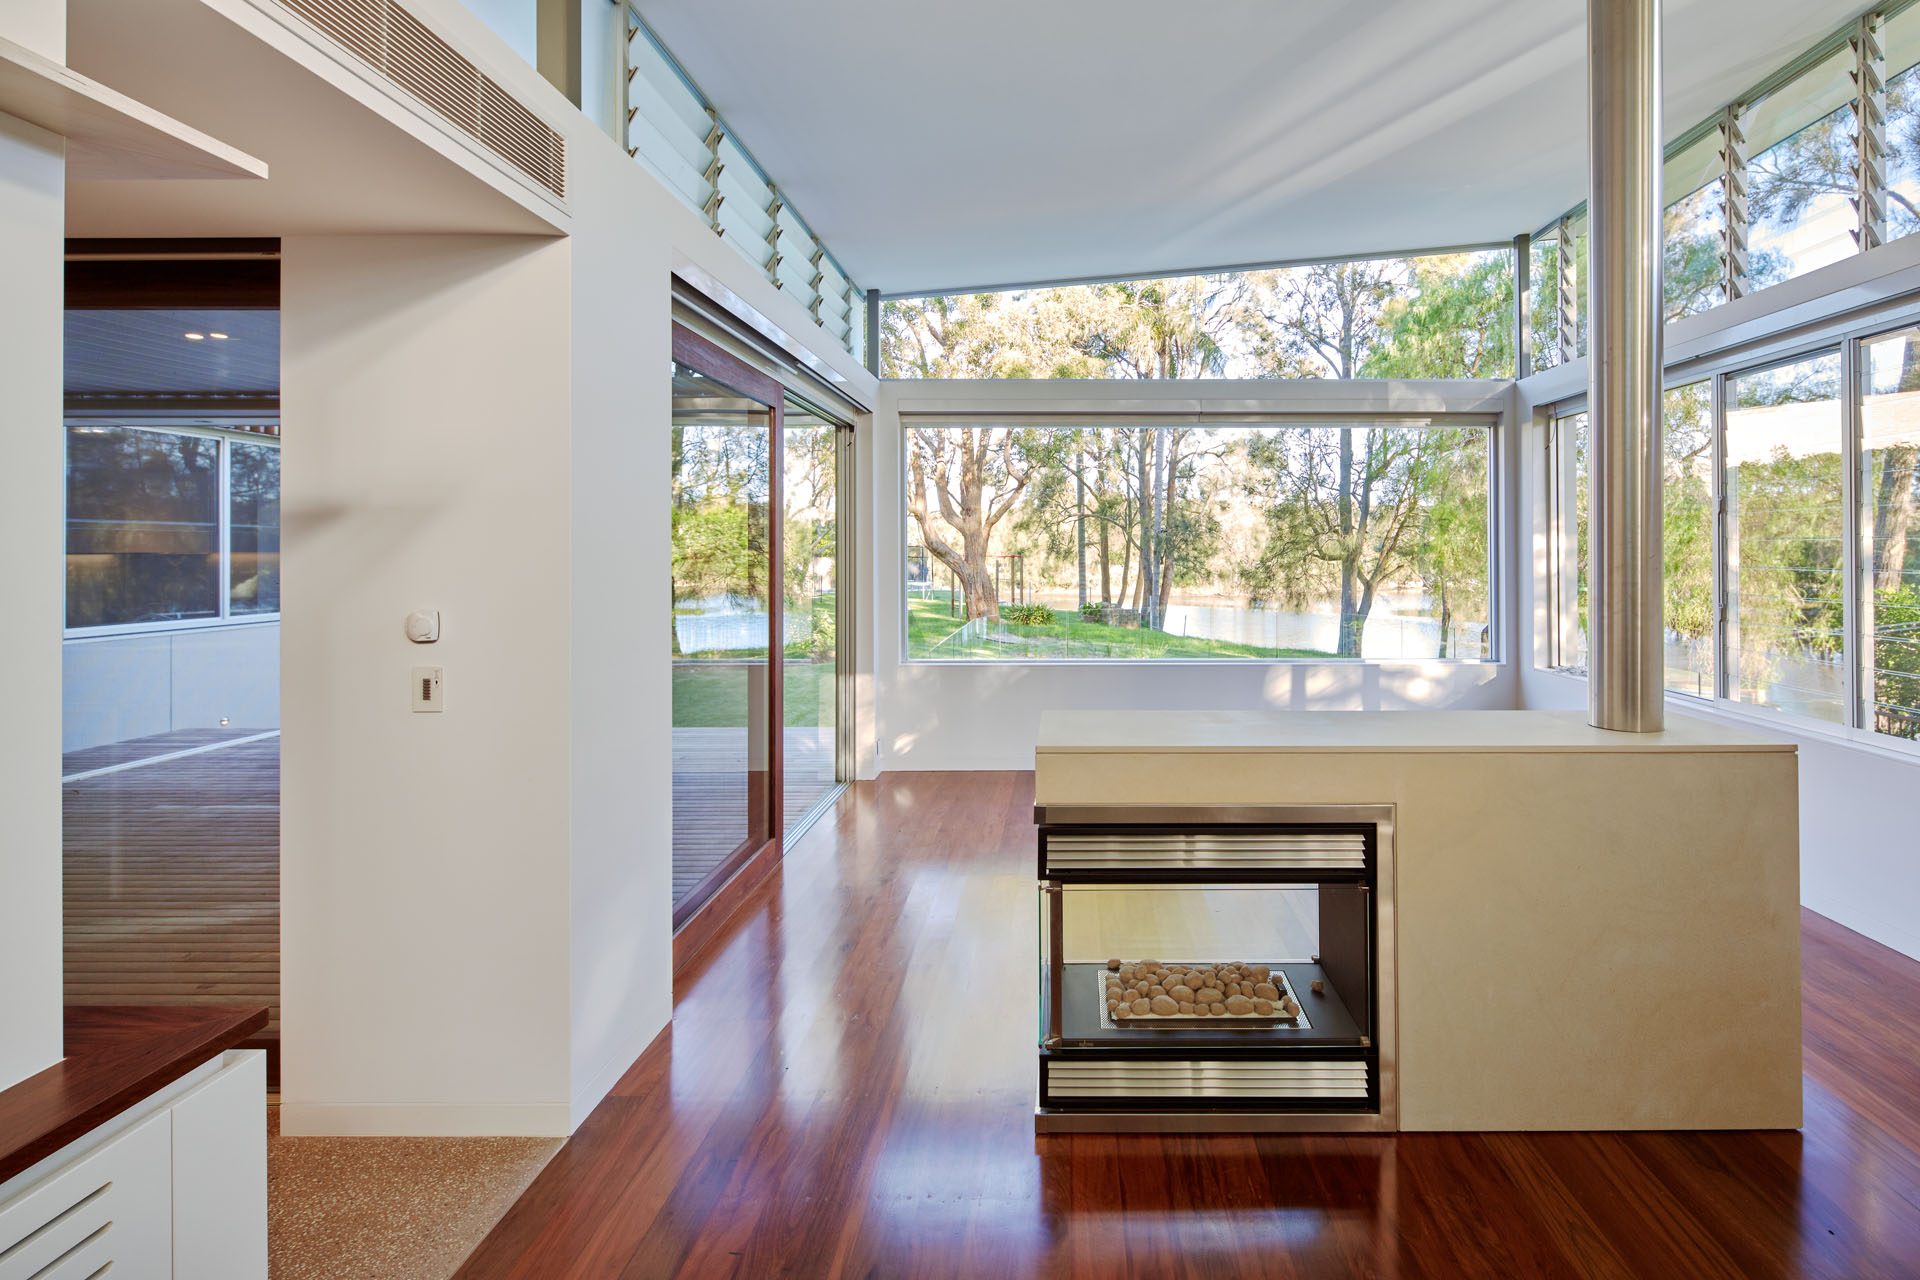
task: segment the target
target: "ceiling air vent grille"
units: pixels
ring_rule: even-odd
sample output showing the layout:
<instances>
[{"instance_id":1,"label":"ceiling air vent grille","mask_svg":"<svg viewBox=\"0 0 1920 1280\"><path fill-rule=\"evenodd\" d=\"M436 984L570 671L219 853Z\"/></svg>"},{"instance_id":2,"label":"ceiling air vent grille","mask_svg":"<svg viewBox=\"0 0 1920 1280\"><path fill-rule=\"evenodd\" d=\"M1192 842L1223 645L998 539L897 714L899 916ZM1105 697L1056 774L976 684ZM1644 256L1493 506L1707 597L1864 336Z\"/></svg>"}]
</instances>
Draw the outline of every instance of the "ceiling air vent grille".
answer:
<instances>
[{"instance_id":1,"label":"ceiling air vent grille","mask_svg":"<svg viewBox=\"0 0 1920 1280\"><path fill-rule=\"evenodd\" d=\"M565 196L565 143L562 137L401 6L386 0L280 0L286 7L301 15L377 71L555 195Z\"/></svg>"}]
</instances>

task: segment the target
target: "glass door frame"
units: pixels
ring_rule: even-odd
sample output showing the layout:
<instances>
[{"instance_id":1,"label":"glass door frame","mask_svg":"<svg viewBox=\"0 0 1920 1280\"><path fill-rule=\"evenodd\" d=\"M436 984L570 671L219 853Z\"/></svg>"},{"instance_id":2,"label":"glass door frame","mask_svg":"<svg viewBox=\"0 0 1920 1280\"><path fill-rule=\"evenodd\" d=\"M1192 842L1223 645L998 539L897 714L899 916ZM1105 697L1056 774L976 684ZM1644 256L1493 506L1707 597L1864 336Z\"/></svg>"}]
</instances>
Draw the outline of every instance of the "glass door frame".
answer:
<instances>
[{"instance_id":1,"label":"glass door frame","mask_svg":"<svg viewBox=\"0 0 1920 1280\"><path fill-rule=\"evenodd\" d=\"M765 854L777 861L782 845L784 703L782 681L784 649L783 548L782 526L785 389L780 383L675 322L672 327L672 360L715 379L730 389L765 405L768 410L768 579L767 726L764 740L754 744L749 713L749 777L755 746L765 751L766 775L749 793L747 837L673 907L673 926L676 931L711 901L717 891L749 862Z\"/></svg>"}]
</instances>

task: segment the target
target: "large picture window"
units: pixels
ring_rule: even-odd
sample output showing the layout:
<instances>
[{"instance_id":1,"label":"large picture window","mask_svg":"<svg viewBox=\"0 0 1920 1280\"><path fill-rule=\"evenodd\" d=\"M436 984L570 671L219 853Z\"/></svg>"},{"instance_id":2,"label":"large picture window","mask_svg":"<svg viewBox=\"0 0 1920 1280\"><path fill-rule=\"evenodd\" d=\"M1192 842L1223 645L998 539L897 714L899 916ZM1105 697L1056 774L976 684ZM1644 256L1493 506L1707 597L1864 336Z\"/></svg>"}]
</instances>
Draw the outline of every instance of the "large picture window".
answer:
<instances>
[{"instance_id":1,"label":"large picture window","mask_svg":"<svg viewBox=\"0 0 1920 1280\"><path fill-rule=\"evenodd\" d=\"M1052 426L1011 422L908 421L906 433L905 648L909 660L1485 660L1493 657L1489 523L1490 426L1399 421Z\"/></svg>"},{"instance_id":2,"label":"large picture window","mask_svg":"<svg viewBox=\"0 0 1920 1280\"><path fill-rule=\"evenodd\" d=\"M83 422L67 427L67 626L69 630L206 622L279 613L279 478L277 441L236 439L225 434Z\"/></svg>"}]
</instances>

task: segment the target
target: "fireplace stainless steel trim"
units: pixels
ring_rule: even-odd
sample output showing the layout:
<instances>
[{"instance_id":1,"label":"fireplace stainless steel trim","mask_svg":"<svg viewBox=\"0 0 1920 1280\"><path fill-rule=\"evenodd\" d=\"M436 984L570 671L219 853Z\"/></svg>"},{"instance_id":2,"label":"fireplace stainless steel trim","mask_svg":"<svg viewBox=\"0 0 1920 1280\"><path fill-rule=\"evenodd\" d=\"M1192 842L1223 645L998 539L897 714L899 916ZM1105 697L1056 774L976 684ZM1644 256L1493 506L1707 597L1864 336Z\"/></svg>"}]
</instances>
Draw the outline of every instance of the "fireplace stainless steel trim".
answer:
<instances>
[{"instance_id":1,"label":"fireplace stainless steel trim","mask_svg":"<svg viewBox=\"0 0 1920 1280\"><path fill-rule=\"evenodd\" d=\"M1252 1060L1201 1060L1197 1061L1111 1060L1073 1061L1050 1060L1046 1084L1050 1097L1146 1096L1200 1098L1227 1097L1364 1099L1368 1092L1368 1065L1364 1060L1290 1061Z\"/></svg>"},{"instance_id":2,"label":"fireplace stainless steel trim","mask_svg":"<svg viewBox=\"0 0 1920 1280\"><path fill-rule=\"evenodd\" d=\"M1035 820L1040 826L1232 825L1373 825L1375 835L1374 903L1376 1020L1372 1040L1377 1053L1378 1112L1287 1110L1241 1112L1036 1109L1036 1132L1393 1132L1398 1130L1396 845L1396 809L1394 805L1036 805ZM1092 1059L1086 1066L1114 1067L1114 1060ZM1060 937L1054 936L1052 954L1060 954ZM1051 1058L1047 1069L1056 1071L1062 1060ZM1051 994L1057 1010L1060 994L1057 985Z\"/></svg>"},{"instance_id":3,"label":"fireplace stainless steel trim","mask_svg":"<svg viewBox=\"0 0 1920 1280\"><path fill-rule=\"evenodd\" d=\"M1035 805L1035 823L1042 826L1103 825L1224 825L1373 824L1391 820L1392 805L1147 805Z\"/></svg>"},{"instance_id":4,"label":"fireplace stainless steel trim","mask_svg":"<svg viewBox=\"0 0 1920 1280\"><path fill-rule=\"evenodd\" d=\"M1039 1111L1035 1122L1036 1133L1371 1133L1387 1131L1376 1115L1351 1113L1250 1111L1136 1112L1112 1110Z\"/></svg>"},{"instance_id":5,"label":"fireplace stainless steel trim","mask_svg":"<svg viewBox=\"0 0 1920 1280\"><path fill-rule=\"evenodd\" d=\"M1360 869L1365 865L1365 834L1359 831L1330 832L1209 830L1205 831L1137 832L1113 831L1052 833L1048 840L1048 865L1064 869L1170 866L1222 869L1251 865L1267 868Z\"/></svg>"}]
</instances>

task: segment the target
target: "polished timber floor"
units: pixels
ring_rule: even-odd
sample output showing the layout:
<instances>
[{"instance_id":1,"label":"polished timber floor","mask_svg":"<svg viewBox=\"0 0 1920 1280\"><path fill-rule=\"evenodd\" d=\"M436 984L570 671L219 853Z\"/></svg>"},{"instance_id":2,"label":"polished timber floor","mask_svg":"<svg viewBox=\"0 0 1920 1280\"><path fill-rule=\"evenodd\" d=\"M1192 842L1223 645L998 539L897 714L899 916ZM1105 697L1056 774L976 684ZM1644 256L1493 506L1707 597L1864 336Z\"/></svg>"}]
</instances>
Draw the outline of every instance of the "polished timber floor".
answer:
<instances>
[{"instance_id":1,"label":"polished timber floor","mask_svg":"<svg viewBox=\"0 0 1920 1280\"><path fill-rule=\"evenodd\" d=\"M1033 1135L1035 898L1031 774L895 774L852 788L681 979L674 1026L640 1059L466 1264L461 1277L1173 1277L1920 1277L1920 966L1808 912L1805 916L1805 1131L1777 1133L1189 1137Z\"/></svg>"}]
</instances>

